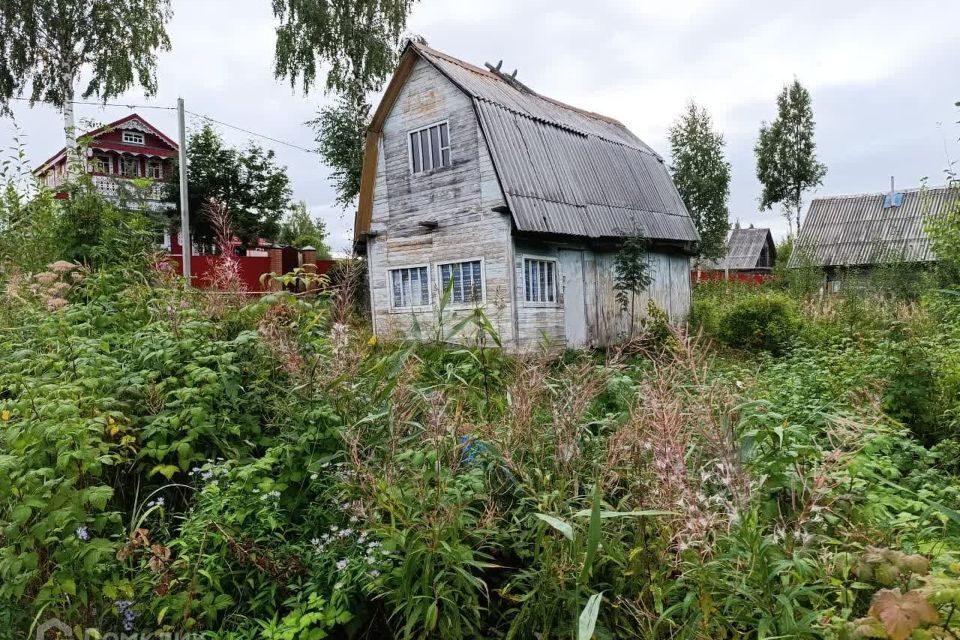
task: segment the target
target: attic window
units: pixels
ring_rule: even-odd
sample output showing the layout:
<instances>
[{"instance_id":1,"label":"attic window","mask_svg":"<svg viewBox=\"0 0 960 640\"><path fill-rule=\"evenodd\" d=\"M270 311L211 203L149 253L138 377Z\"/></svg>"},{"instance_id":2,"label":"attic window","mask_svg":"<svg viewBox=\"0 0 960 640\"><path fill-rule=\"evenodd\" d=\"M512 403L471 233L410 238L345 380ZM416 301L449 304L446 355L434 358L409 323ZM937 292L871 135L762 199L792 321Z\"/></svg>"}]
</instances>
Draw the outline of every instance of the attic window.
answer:
<instances>
[{"instance_id":1,"label":"attic window","mask_svg":"<svg viewBox=\"0 0 960 640\"><path fill-rule=\"evenodd\" d=\"M144 138L144 134L140 132L130 131L122 131L122 139L123 143L143 145L145 142Z\"/></svg>"},{"instance_id":2,"label":"attic window","mask_svg":"<svg viewBox=\"0 0 960 640\"><path fill-rule=\"evenodd\" d=\"M899 207L903 204L904 194L901 192L892 192L885 195L883 206L884 209Z\"/></svg>"},{"instance_id":3,"label":"attic window","mask_svg":"<svg viewBox=\"0 0 960 640\"><path fill-rule=\"evenodd\" d=\"M451 162L451 153L448 126L448 122L442 122L409 133L410 160L411 172L414 174L450 166Z\"/></svg>"}]
</instances>

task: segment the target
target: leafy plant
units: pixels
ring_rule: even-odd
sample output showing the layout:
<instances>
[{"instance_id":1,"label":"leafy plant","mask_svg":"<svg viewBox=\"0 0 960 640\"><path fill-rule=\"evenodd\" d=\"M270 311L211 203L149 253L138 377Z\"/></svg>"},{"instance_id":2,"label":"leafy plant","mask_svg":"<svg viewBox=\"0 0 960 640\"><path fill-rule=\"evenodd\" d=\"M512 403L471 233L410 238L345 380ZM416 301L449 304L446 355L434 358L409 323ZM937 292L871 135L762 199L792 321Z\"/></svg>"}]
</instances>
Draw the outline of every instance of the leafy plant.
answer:
<instances>
[{"instance_id":1,"label":"leafy plant","mask_svg":"<svg viewBox=\"0 0 960 640\"><path fill-rule=\"evenodd\" d=\"M630 338L634 335L634 329L636 297L648 288L654 279L648 253L649 241L638 233L633 233L625 238L621 247L614 258L615 279L614 288L616 292L616 298L622 312L630 314L629 333Z\"/></svg>"}]
</instances>

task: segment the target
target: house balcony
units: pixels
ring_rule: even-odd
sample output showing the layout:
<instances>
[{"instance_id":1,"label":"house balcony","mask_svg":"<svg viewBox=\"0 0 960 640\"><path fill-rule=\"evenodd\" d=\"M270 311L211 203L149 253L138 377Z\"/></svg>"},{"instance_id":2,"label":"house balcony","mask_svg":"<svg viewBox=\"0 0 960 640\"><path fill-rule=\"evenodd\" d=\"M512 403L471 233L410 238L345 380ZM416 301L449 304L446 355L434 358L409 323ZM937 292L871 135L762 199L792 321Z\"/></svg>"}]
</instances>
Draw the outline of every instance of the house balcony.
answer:
<instances>
[{"instance_id":1,"label":"house balcony","mask_svg":"<svg viewBox=\"0 0 960 640\"><path fill-rule=\"evenodd\" d=\"M176 205L166 201L168 182L153 182L145 187L137 185L134 179L103 175L93 175L92 178L94 186L98 192L111 202L128 206L142 206L151 211L160 212L172 210Z\"/></svg>"}]
</instances>

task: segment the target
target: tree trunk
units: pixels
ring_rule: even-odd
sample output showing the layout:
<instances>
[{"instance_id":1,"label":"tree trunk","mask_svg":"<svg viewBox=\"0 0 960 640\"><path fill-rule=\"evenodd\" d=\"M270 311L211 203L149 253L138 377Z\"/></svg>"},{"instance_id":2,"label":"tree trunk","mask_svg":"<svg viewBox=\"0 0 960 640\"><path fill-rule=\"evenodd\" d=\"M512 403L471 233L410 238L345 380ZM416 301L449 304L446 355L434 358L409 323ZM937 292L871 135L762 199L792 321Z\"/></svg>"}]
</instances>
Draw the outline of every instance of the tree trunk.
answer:
<instances>
[{"instance_id":1,"label":"tree trunk","mask_svg":"<svg viewBox=\"0 0 960 640\"><path fill-rule=\"evenodd\" d=\"M796 192L796 204L797 208L796 215L796 223L797 237L799 237L800 231L801 215L802 203L801 199L802 195L802 190L798 185Z\"/></svg>"},{"instance_id":2,"label":"tree trunk","mask_svg":"<svg viewBox=\"0 0 960 640\"><path fill-rule=\"evenodd\" d=\"M65 141L65 157L66 177L68 181L72 181L80 170L82 166L81 159L77 151L76 128L74 115L73 96L74 98L72 73L63 72L64 90L63 94L64 98L63 109Z\"/></svg>"}]
</instances>

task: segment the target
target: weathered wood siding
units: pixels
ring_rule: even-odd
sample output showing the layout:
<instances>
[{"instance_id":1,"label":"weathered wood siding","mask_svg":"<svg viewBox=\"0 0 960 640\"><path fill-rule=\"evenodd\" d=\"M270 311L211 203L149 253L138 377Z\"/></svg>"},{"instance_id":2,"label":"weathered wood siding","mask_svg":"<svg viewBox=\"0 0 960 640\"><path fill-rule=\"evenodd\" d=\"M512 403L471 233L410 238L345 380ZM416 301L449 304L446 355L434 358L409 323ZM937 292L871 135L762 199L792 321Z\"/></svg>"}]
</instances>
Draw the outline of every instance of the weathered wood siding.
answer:
<instances>
[{"instance_id":1,"label":"weathered wood siding","mask_svg":"<svg viewBox=\"0 0 960 640\"><path fill-rule=\"evenodd\" d=\"M673 324L680 324L688 318L692 299L689 256L680 254L650 252L650 261L654 279L649 288L637 297L635 308L635 321L647 317L647 306L650 299L666 312ZM592 263L595 274L595 307L592 313L588 312L588 321L593 320L592 334L598 345L613 344L623 339L629 332L630 319L628 313L623 313L616 298L614 261L615 253L611 252L595 253Z\"/></svg>"},{"instance_id":2,"label":"weathered wood siding","mask_svg":"<svg viewBox=\"0 0 960 640\"><path fill-rule=\"evenodd\" d=\"M511 224L510 216L490 211L504 202L471 99L422 59L416 65L385 122L380 141L378 167L374 190L371 230L375 235L367 244L374 332L386 338L408 335L415 316L424 332L432 332L438 320L436 307L440 298L438 264L482 258L485 284L485 312L505 342L513 341L513 330L509 264ZM413 175L409 165L409 132L442 121L448 122L451 148L451 166ZM392 309L388 270L428 264L433 310ZM471 308L448 308L443 324L450 326ZM438 227L430 230L419 223L436 222Z\"/></svg>"},{"instance_id":3,"label":"weathered wood siding","mask_svg":"<svg viewBox=\"0 0 960 640\"><path fill-rule=\"evenodd\" d=\"M518 350L533 349L546 340L552 347L561 348L568 346L568 325L565 308L573 304L582 304L586 325L586 345L596 347L606 346L623 340L629 332L629 314L622 312L616 298L614 270L614 252L596 252L590 249L566 245L562 246L517 239L514 245L515 296L517 307L517 332L519 340L513 347ZM636 298L636 322L646 317L648 300L653 299L658 306L666 311L674 324L682 323L689 315L691 302L690 263L687 255L651 252L650 257L654 280L648 290ZM558 283L560 295L556 304L550 305L525 303L523 261L525 257L553 259L558 261ZM580 272L582 280L571 283ZM581 253L577 258L569 255L576 252ZM582 302L575 301L573 297L582 298Z\"/></svg>"}]
</instances>

